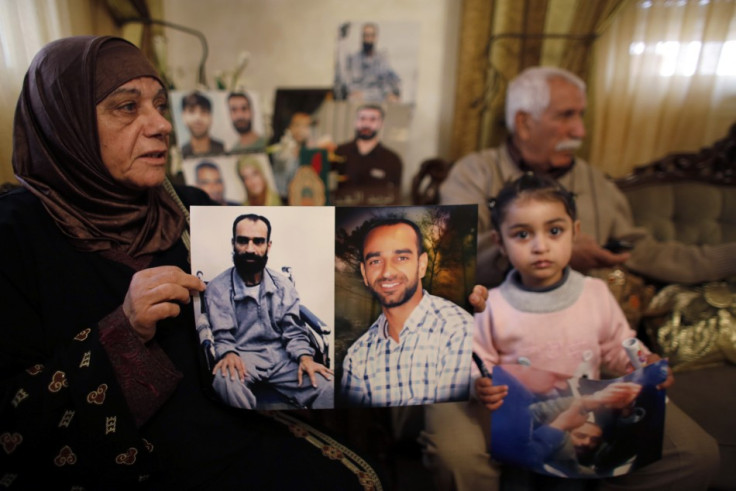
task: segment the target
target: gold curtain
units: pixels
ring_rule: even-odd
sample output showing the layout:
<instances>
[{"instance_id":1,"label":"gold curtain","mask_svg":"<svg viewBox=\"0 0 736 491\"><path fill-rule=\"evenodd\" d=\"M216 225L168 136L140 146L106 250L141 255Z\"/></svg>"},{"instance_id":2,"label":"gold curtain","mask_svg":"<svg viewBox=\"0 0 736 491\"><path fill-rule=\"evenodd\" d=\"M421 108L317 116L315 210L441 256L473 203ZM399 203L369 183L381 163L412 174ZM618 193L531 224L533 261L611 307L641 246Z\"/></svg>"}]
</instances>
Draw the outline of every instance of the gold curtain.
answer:
<instances>
[{"instance_id":1,"label":"gold curtain","mask_svg":"<svg viewBox=\"0 0 736 491\"><path fill-rule=\"evenodd\" d=\"M626 174L635 166L650 162L671 153L696 151L724 137L736 118L736 0L674 2L665 0L630 1L596 44L593 90L596 112L593 124L591 161L607 173L616 177Z\"/></svg>"},{"instance_id":2,"label":"gold curtain","mask_svg":"<svg viewBox=\"0 0 736 491\"><path fill-rule=\"evenodd\" d=\"M590 70L590 48L594 40L606 27L618 9L629 0L464 0L461 21L461 35L455 104L454 124L450 158L454 160L470 152L496 145L505 138L504 107L507 82L524 69L536 65L553 65L568 69L587 81ZM581 153L586 154L585 147Z\"/></svg>"},{"instance_id":3,"label":"gold curtain","mask_svg":"<svg viewBox=\"0 0 736 491\"><path fill-rule=\"evenodd\" d=\"M487 64L487 45L491 30L491 22L494 0L463 0L461 19L460 40L458 58L458 69L456 79L455 108L453 120L451 144L451 155L453 160L466 153L468 148L475 149L479 132L485 91Z\"/></svg>"}]
</instances>

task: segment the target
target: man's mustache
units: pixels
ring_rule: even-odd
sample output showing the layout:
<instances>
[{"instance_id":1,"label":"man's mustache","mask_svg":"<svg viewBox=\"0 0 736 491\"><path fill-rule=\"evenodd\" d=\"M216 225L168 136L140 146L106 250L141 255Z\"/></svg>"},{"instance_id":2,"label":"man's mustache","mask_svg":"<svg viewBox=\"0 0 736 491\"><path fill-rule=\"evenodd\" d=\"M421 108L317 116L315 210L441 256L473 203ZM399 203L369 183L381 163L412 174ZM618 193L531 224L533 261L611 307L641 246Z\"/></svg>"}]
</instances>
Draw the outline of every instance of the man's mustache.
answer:
<instances>
[{"instance_id":1,"label":"man's mustache","mask_svg":"<svg viewBox=\"0 0 736 491\"><path fill-rule=\"evenodd\" d=\"M577 150L581 147L582 143L582 139L569 139L559 142L555 147L555 151L564 151Z\"/></svg>"},{"instance_id":2,"label":"man's mustache","mask_svg":"<svg viewBox=\"0 0 736 491\"><path fill-rule=\"evenodd\" d=\"M257 260L262 258L263 257L255 253L249 253L245 252L247 253L242 253L238 254L238 257L242 258L244 260Z\"/></svg>"}]
</instances>

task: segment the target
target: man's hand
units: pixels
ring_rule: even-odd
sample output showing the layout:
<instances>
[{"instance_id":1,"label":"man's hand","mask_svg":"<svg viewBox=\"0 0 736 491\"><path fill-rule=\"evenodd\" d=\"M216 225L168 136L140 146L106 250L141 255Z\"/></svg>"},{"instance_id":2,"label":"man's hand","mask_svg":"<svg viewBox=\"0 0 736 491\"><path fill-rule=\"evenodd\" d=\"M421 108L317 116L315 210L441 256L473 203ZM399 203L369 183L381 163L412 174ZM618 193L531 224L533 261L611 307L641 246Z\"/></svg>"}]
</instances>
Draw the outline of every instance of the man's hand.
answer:
<instances>
[{"instance_id":1,"label":"man's hand","mask_svg":"<svg viewBox=\"0 0 736 491\"><path fill-rule=\"evenodd\" d=\"M477 396L480 401L485 407L491 411L494 411L500 407L508 393L508 385L494 385L491 379L486 377L482 377L475 380L475 388Z\"/></svg>"},{"instance_id":2,"label":"man's hand","mask_svg":"<svg viewBox=\"0 0 736 491\"><path fill-rule=\"evenodd\" d=\"M302 355L299 359L298 381L298 385L301 386L303 377L302 373L307 373L308 376L313 387L317 387L316 374L319 373L327 380L331 380L331 376L334 372L323 365L318 363L313 360L312 356L306 355Z\"/></svg>"},{"instance_id":3,"label":"man's hand","mask_svg":"<svg viewBox=\"0 0 736 491\"><path fill-rule=\"evenodd\" d=\"M628 407L638 396L642 389L642 385L631 382L616 382L609 385L603 389L592 394L583 397L582 399L585 409L592 410L604 407L614 409L622 409Z\"/></svg>"},{"instance_id":4,"label":"man's hand","mask_svg":"<svg viewBox=\"0 0 736 491\"><path fill-rule=\"evenodd\" d=\"M191 300L191 295L205 290L205 284L195 276L186 273L176 266L161 266L140 271L134 274L131 281L122 306L124 314L140 339L145 343L151 340L155 336L157 322L164 319L178 316L181 310L180 304L188 304Z\"/></svg>"},{"instance_id":5,"label":"man's hand","mask_svg":"<svg viewBox=\"0 0 736 491\"><path fill-rule=\"evenodd\" d=\"M575 399L568 408L560 413L550 422L549 427L564 431L569 431L579 427L587 421L587 412L582 399Z\"/></svg>"},{"instance_id":6,"label":"man's hand","mask_svg":"<svg viewBox=\"0 0 736 491\"><path fill-rule=\"evenodd\" d=\"M630 253L626 252L618 253L614 253L600 246L590 234L579 233L573 245L573 251L570 263L571 267L576 270L585 273L591 269L607 267L612 267L623 263L630 258Z\"/></svg>"},{"instance_id":7,"label":"man's hand","mask_svg":"<svg viewBox=\"0 0 736 491\"><path fill-rule=\"evenodd\" d=\"M469 302L473 307L475 313L482 313L485 309L488 296L488 289L481 285L475 285L469 297Z\"/></svg>"},{"instance_id":8,"label":"man's hand","mask_svg":"<svg viewBox=\"0 0 736 491\"><path fill-rule=\"evenodd\" d=\"M224 378L229 375L231 380L235 380L236 375L242 383L244 381L247 373L243 362L239 355L233 352L227 352L217 363L213 369L213 375L217 375L218 370Z\"/></svg>"}]
</instances>

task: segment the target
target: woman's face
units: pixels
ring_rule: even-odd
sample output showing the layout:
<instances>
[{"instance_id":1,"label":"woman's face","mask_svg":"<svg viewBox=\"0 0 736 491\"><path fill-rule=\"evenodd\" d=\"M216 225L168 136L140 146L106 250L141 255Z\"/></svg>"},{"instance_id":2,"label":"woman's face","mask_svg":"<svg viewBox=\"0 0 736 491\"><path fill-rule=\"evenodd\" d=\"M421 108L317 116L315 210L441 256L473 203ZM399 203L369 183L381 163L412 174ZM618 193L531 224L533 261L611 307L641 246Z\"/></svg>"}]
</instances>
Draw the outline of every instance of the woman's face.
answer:
<instances>
[{"instance_id":1,"label":"woman's face","mask_svg":"<svg viewBox=\"0 0 736 491\"><path fill-rule=\"evenodd\" d=\"M116 89L96 106L99 141L102 161L114 179L130 187L143 189L160 185L165 178L171 125L164 116L168 108L168 103L166 91L155 78L141 77L127 82Z\"/></svg>"},{"instance_id":2,"label":"woman's face","mask_svg":"<svg viewBox=\"0 0 736 491\"><path fill-rule=\"evenodd\" d=\"M568 214L563 203L559 201L541 200L523 195L510 203L501 224L501 247L511 263L518 271L525 286L536 288L551 286L562 279L566 267L570 261L574 240L579 230L579 222L572 219Z\"/></svg>"},{"instance_id":3,"label":"woman's face","mask_svg":"<svg viewBox=\"0 0 736 491\"><path fill-rule=\"evenodd\" d=\"M258 196L265 191L265 181L260 171L256 167L250 166L246 166L241 171L241 175L245 188L249 195Z\"/></svg>"}]
</instances>

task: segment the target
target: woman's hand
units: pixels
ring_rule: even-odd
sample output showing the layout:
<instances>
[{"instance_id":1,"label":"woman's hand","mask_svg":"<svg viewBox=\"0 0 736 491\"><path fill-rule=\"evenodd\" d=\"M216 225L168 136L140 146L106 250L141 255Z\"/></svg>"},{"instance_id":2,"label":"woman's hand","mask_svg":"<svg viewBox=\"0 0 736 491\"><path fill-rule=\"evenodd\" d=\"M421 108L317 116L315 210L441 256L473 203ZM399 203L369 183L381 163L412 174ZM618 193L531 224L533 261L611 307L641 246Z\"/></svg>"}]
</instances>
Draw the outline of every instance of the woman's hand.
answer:
<instances>
[{"instance_id":1,"label":"woman's hand","mask_svg":"<svg viewBox=\"0 0 736 491\"><path fill-rule=\"evenodd\" d=\"M189 304L192 295L205 290L205 284L195 276L186 273L176 266L161 266L140 271L134 274L124 300L122 308L125 315L135 332L144 343L150 341L155 335L157 322L164 319L178 316L181 310L180 304Z\"/></svg>"},{"instance_id":2,"label":"woman's hand","mask_svg":"<svg viewBox=\"0 0 736 491\"><path fill-rule=\"evenodd\" d=\"M494 411L502 405L504 399L508 393L508 386L504 385L494 386L491 379L486 377L481 377L475 380L475 388L477 396L480 401L485 407L491 411Z\"/></svg>"}]
</instances>

